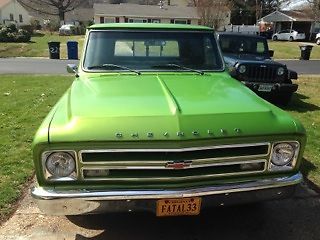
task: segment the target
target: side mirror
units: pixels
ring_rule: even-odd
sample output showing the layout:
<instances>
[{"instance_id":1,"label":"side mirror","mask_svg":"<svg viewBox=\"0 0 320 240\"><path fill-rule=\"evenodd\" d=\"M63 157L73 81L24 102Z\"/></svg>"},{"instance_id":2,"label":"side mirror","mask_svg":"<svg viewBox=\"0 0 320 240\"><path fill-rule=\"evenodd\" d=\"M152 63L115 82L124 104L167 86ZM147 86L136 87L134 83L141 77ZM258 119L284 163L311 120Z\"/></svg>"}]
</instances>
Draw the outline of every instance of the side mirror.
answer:
<instances>
[{"instance_id":1,"label":"side mirror","mask_svg":"<svg viewBox=\"0 0 320 240\"><path fill-rule=\"evenodd\" d=\"M269 54L270 58L274 56L274 50L269 50Z\"/></svg>"},{"instance_id":2,"label":"side mirror","mask_svg":"<svg viewBox=\"0 0 320 240\"><path fill-rule=\"evenodd\" d=\"M235 78L237 75L237 71L236 67L230 67L229 66L228 71L231 77Z\"/></svg>"},{"instance_id":3,"label":"side mirror","mask_svg":"<svg viewBox=\"0 0 320 240\"><path fill-rule=\"evenodd\" d=\"M73 73L77 74L77 72L78 68L76 64L68 64L67 67L67 72L69 73Z\"/></svg>"}]
</instances>

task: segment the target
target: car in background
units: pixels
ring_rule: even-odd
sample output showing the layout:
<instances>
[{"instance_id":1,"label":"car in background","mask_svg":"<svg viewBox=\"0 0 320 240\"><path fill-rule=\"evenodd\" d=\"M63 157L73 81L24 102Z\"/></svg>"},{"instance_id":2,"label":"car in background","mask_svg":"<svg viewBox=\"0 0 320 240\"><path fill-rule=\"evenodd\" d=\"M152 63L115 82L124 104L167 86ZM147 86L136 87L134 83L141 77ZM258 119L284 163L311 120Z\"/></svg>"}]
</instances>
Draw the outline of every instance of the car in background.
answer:
<instances>
[{"instance_id":1,"label":"car in background","mask_svg":"<svg viewBox=\"0 0 320 240\"><path fill-rule=\"evenodd\" d=\"M319 45L320 45L320 31L316 36L316 44Z\"/></svg>"},{"instance_id":2,"label":"car in background","mask_svg":"<svg viewBox=\"0 0 320 240\"><path fill-rule=\"evenodd\" d=\"M297 79L297 73L287 69L286 65L272 60L273 51L269 50L266 38L259 36L240 34L235 33L231 34L227 33L219 33L218 38L225 62L229 70L230 75L241 82L252 90L258 95L271 102L278 105L287 105L289 102L293 93L297 90L298 86L299 85L291 83L293 79Z\"/></svg>"},{"instance_id":3,"label":"car in background","mask_svg":"<svg viewBox=\"0 0 320 240\"><path fill-rule=\"evenodd\" d=\"M276 33L272 36L272 40L276 41L279 40L295 41L296 40L304 40L306 37L304 32L292 30L286 29L288 30L283 30Z\"/></svg>"},{"instance_id":4,"label":"car in background","mask_svg":"<svg viewBox=\"0 0 320 240\"><path fill-rule=\"evenodd\" d=\"M72 24L64 24L66 25L62 25L59 29L59 34L60 36L65 35L72 35L76 33L76 26Z\"/></svg>"}]
</instances>

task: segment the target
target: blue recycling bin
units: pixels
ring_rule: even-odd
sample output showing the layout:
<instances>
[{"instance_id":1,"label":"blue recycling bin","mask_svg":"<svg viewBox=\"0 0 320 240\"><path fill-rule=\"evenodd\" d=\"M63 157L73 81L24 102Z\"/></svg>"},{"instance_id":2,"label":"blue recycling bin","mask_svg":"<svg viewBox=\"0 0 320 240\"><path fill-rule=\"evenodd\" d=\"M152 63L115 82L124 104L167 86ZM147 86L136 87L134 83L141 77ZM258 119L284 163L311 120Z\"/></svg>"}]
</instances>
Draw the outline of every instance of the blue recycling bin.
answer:
<instances>
[{"instance_id":1,"label":"blue recycling bin","mask_svg":"<svg viewBox=\"0 0 320 240\"><path fill-rule=\"evenodd\" d=\"M78 57L78 42L74 41L68 41L67 44L68 55L68 59L76 59L77 61Z\"/></svg>"}]
</instances>

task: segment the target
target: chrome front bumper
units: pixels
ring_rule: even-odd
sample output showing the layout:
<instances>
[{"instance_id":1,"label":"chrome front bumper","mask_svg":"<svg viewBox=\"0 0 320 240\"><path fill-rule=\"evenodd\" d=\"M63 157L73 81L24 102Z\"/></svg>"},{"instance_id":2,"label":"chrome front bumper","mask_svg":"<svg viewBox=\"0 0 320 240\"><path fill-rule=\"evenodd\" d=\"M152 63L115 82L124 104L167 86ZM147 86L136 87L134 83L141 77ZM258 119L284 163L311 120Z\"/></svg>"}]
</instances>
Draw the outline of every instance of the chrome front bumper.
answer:
<instances>
[{"instance_id":1,"label":"chrome front bumper","mask_svg":"<svg viewBox=\"0 0 320 240\"><path fill-rule=\"evenodd\" d=\"M139 190L107 191L91 191L87 190L65 191L56 191L53 189L48 190L41 187L37 187L33 188L31 193L41 211L47 214L54 215L75 215L111 212L151 211L155 212L157 199L183 198L188 197L202 197L202 208L213 206L236 204L280 198L289 197L293 192L296 184L300 183L303 178L301 172L291 176L278 178L266 179L245 182L233 184L217 185L208 187L189 189L161 190Z\"/></svg>"}]
</instances>

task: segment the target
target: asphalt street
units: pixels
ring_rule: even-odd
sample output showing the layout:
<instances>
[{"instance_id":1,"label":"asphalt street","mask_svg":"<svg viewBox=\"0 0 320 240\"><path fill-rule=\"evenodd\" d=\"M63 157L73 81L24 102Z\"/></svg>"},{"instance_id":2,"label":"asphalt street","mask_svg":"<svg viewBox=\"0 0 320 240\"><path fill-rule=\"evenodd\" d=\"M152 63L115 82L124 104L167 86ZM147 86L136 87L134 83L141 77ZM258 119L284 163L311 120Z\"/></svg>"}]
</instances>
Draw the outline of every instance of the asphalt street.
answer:
<instances>
[{"instance_id":1,"label":"asphalt street","mask_svg":"<svg viewBox=\"0 0 320 240\"><path fill-rule=\"evenodd\" d=\"M42 58L0 58L0 74L53 74L66 74L66 65L70 63L79 63L75 60L53 60ZM300 74L320 74L320 60L311 60L307 61L299 60L280 60L281 63L287 64L288 68L296 71Z\"/></svg>"},{"instance_id":2,"label":"asphalt street","mask_svg":"<svg viewBox=\"0 0 320 240\"><path fill-rule=\"evenodd\" d=\"M248 205L228 207L219 207L204 211L198 217L170 217L158 218L151 214L126 213L122 214L94 215L66 217L62 216L49 216L41 214L28 193L23 200L14 215L0 227L0 240L39 240L48 239L83 240L87 239L132 240L236 240L320 240L320 199L318 194L302 183L293 198Z\"/></svg>"},{"instance_id":3,"label":"asphalt street","mask_svg":"<svg viewBox=\"0 0 320 240\"><path fill-rule=\"evenodd\" d=\"M78 60L56 60L41 58L0 58L0 74L67 74L66 68L67 64L72 63L78 64Z\"/></svg>"},{"instance_id":4,"label":"asphalt street","mask_svg":"<svg viewBox=\"0 0 320 240\"><path fill-rule=\"evenodd\" d=\"M299 74L320 74L320 60L282 60L278 62L280 62L286 64L288 68L295 71Z\"/></svg>"}]
</instances>

